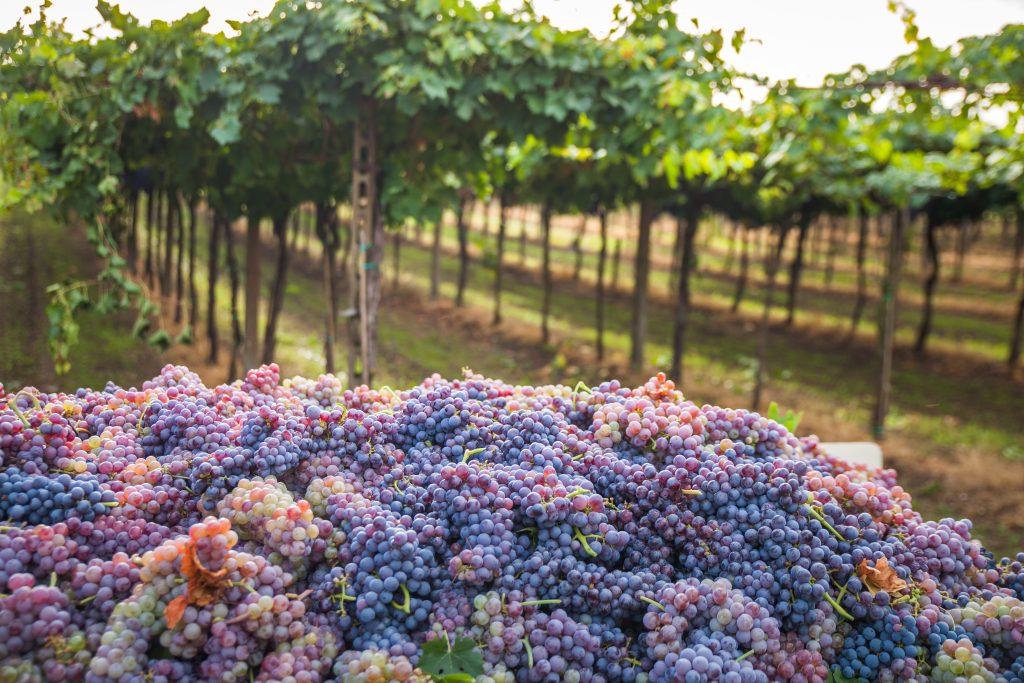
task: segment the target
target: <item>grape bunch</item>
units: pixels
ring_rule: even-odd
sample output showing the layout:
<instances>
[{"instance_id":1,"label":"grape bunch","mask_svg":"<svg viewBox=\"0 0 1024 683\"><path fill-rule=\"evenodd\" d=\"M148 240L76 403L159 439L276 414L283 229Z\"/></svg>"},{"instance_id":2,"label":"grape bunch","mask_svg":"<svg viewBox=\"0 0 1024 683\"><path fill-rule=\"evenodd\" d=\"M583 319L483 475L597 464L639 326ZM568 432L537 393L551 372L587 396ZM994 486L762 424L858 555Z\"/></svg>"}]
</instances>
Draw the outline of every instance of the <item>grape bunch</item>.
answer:
<instances>
[{"instance_id":1,"label":"grape bunch","mask_svg":"<svg viewBox=\"0 0 1024 683\"><path fill-rule=\"evenodd\" d=\"M279 367L254 368L237 382L209 388L188 368L169 366L140 388L82 389L70 394L21 391L0 408L0 681L195 682L470 681L474 683L718 681L1023 681L1024 669L1024 553L997 561L974 536L970 520L924 520L892 471L850 464L829 455L815 436L801 436L758 412L692 403L662 374L633 389L613 380L594 386L517 386L471 374L451 381L435 375L408 390L345 386L335 377L281 379Z\"/></svg>"}]
</instances>

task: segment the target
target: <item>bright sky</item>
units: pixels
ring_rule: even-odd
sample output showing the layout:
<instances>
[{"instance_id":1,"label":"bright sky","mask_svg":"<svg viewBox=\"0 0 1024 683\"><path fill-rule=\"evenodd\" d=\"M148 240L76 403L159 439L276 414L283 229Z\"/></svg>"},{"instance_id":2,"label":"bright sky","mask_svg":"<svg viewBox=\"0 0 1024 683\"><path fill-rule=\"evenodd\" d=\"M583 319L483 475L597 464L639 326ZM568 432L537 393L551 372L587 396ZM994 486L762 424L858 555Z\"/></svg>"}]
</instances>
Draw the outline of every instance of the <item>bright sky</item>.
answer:
<instances>
[{"instance_id":1,"label":"bright sky","mask_svg":"<svg viewBox=\"0 0 1024 683\"><path fill-rule=\"evenodd\" d=\"M731 57L737 67L775 79L795 78L803 85L818 85L825 74L843 71L858 61L872 68L885 66L891 59L906 50L900 20L886 9L886 0L680 0L680 15L697 18L702 29L721 28L729 35L738 28L747 28L747 37L761 41L745 45L740 55ZM1024 0L909 0L909 5L917 11L921 32L943 46L963 36L994 32L1007 23L1024 23ZM120 0L122 8L144 19L173 19L208 4L211 10L210 31L226 30L225 19L242 19L252 12L266 13L274 4L274 0ZM616 0L534 0L535 9L551 18L554 23L565 28L587 28L600 35L607 32ZM50 17L67 16L69 28L77 31L100 23L91 0L54 0ZM0 0L0 29L5 29L21 17L21 8L32 0Z\"/></svg>"}]
</instances>

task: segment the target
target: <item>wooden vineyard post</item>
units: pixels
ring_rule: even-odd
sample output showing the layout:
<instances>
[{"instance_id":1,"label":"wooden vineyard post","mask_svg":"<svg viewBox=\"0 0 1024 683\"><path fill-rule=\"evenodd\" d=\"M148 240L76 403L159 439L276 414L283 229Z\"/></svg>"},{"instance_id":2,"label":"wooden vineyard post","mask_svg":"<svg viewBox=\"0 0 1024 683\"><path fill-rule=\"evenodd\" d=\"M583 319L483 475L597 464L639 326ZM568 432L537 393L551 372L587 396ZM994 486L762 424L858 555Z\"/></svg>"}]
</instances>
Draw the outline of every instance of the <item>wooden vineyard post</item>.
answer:
<instances>
[{"instance_id":1,"label":"wooden vineyard post","mask_svg":"<svg viewBox=\"0 0 1024 683\"><path fill-rule=\"evenodd\" d=\"M550 262L550 241L552 210L549 202L545 201L541 208L542 258L542 280L543 284L541 334L543 344L547 345L550 341L549 318L552 297L553 283Z\"/></svg>"},{"instance_id":2,"label":"wooden vineyard post","mask_svg":"<svg viewBox=\"0 0 1024 683\"><path fill-rule=\"evenodd\" d=\"M493 313L492 324L496 326L501 323L501 298L503 282L504 258L508 208L506 195L503 191L499 196L499 218L497 236L495 272L493 295Z\"/></svg>"},{"instance_id":3,"label":"wooden vineyard post","mask_svg":"<svg viewBox=\"0 0 1024 683\"><path fill-rule=\"evenodd\" d=\"M693 273L695 262L696 235L699 229L702 208L698 202L691 199L686 208L685 218L680 218L677 226L684 226L676 231L680 250L677 282L676 307L672 346L672 355L670 375L677 383L682 384L684 365L685 337L690 322L691 306L690 277Z\"/></svg>"},{"instance_id":4,"label":"wooden vineyard post","mask_svg":"<svg viewBox=\"0 0 1024 683\"><path fill-rule=\"evenodd\" d=\"M767 285L764 289L764 301L758 339L757 361L754 386L752 398L752 410L760 410L765 382L767 377L766 366L768 351L768 336L778 271L781 264L786 241L789 231L789 224L781 224L774 228L766 228L766 232L770 237L772 232L778 231L777 245L772 246L770 242L766 245L767 251L765 267L768 280Z\"/></svg>"},{"instance_id":5,"label":"wooden vineyard post","mask_svg":"<svg viewBox=\"0 0 1024 683\"><path fill-rule=\"evenodd\" d=\"M613 292L618 290L619 283L620 267L622 247L622 239L616 239L612 261L611 284L610 288Z\"/></svg>"},{"instance_id":6,"label":"wooden vineyard post","mask_svg":"<svg viewBox=\"0 0 1024 683\"><path fill-rule=\"evenodd\" d=\"M906 210L895 212L892 219L892 227L887 251L886 268L881 301L880 340L881 369L872 426L872 430L875 440L881 440L884 436L885 421L890 408L894 340L896 329L898 294L902 256L903 231L906 220Z\"/></svg>"},{"instance_id":7,"label":"wooden vineyard post","mask_svg":"<svg viewBox=\"0 0 1024 683\"><path fill-rule=\"evenodd\" d=\"M245 317L242 353L243 373L254 368L259 355L258 344L258 329L259 299L261 275L261 257L260 220L256 215L247 216L245 267L245 301L244 305ZM231 237L228 232L229 242Z\"/></svg>"},{"instance_id":8,"label":"wooden vineyard post","mask_svg":"<svg viewBox=\"0 0 1024 683\"><path fill-rule=\"evenodd\" d=\"M633 315L631 335L630 368L635 372L642 370L644 363L644 351L647 332L647 304L650 258L650 248L651 228L657 212L651 201L641 201L638 224L638 237L635 257L633 303Z\"/></svg>"},{"instance_id":9,"label":"wooden vineyard post","mask_svg":"<svg viewBox=\"0 0 1024 683\"><path fill-rule=\"evenodd\" d=\"M605 275L608 246L608 229L607 212L602 205L598 210L600 237L600 249L598 258L596 291L597 295L596 316L596 354L599 361L604 360L605 288Z\"/></svg>"},{"instance_id":10,"label":"wooden vineyard post","mask_svg":"<svg viewBox=\"0 0 1024 683\"><path fill-rule=\"evenodd\" d=\"M472 216L474 205L468 192L460 192L456 213L456 224L459 254L459 269L457 279L457 285L455 301L455 306L460 309L464 303L464 295L468 280L469 254L468 247L469 233L469 226L472 221Z\"/></svg>"},{"instance_id":11,"label":"wooden vineyard post","mask_svg":"<svg viewBox=\"0 0 1024 683\"><path fill-rule=\"evenodd\" d=\"M358 281L356 314L358 322L357 338L361 364L361 382L371 384L376 358L375 338L377 313L380 297L380 256L382 252L383 224L378 208L376 146L376 129L375 112L372 101L362 103L360 114L354 125L352 179L352 211L351 228L356 248L354 255L356 262L355 276Z\"/></svg>"}]
</instances>

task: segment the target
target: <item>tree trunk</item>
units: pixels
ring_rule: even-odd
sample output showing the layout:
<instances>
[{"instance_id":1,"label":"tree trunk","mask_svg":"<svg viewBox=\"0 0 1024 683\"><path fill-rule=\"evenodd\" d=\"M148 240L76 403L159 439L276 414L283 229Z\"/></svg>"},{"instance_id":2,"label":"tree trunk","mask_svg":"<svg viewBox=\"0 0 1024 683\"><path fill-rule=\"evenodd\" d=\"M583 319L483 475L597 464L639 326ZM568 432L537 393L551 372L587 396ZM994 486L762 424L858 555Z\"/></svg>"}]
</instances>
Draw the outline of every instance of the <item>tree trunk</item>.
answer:
<instances>
[{"instance_id":1,"label":"tree trunk","mask_svg":"<svg viewBox=\"0 0 1024 683\"><path fill-rule=\"evenodd\" d=\"M273 219L273 231L277 241L277 256L266 320L264 328L262 363L269 364L273 362L276 349L276 331L285 293L289 260L288 229L288 219L285 215Z\"/></svg>"},{"instance_id":2,"label":"tree trunk","mask_svg":"<svg viewBox=\"0 0 1024 683\"><path fill-rule=\"evenodd\" d=\"M169 192L166 199L166 211L164 229L164 244L163 259L160 276L161 295L166 298L171 298L173 282L171 278L173 263L173 258L175 211L177 207L176 195Z\"/></svg>"},{"instance_id":3,"label":"tree trunk","mask_svg":"<svg viewBox=\"0 0 1024 683\"><path fill-rule=\"evenodd\" d=\"M856 335L867 299L867 276L865 268L866 251L869 234L869 216L862 206L858 212L858 239L856 253L857 286L855 302L851 316L851 324L849 335L850 340Z\"/></svg>"},{"instance_id":4,"label":"tree trunk","mask_svg":"<svg viewBox=\"0 0 1024 683\"><path fill-rule=\"evenodd\" d=\"M635 257L633 303L633 313L630 358L630 368L637 373L642 370L645 363L644 351L647 329L648 288L650 264L651 229L656 213L653 203L649 201L641 201L638 225L638 237Z\"/></svg>"},{"instance_id":5,"label":"tree trunk","mask_svg":"<svg viewBox=\"0 0 1024 683\"><path fill-rule=\"evenodd\" d=\"M880 344L881 368L875 408L872 423L872 429L875 439L881 441L884 437L884 430L891 399L891 384L893 360L893 351L897 320L898 287L901 273L903 231L905 224L905 211L896 211L893 216L886 261L886 273L883 282L882 305L879 334Z\"/></svg>"},{"instance_id":6,"label":"tree trunk","mask_svg":"<svg viewBox=\"0 0 1024 683\"><path fill-rule=\"evenodd\" d=\"M1022 255L1024 255L1024 208L1018 206L1015 210L1015 215L1016 229L1014 237L1012 259L1009 282L1009 287L1010 291L1016 291L1017 283L1021 273L1022 263Z\"/></svg>"},{"instance_id":7,"label":"tree trunk","mask_svg":"<svg viewBox=\"0 0 1024 683\"><path fill-rule=\"evenodd\" d=\"M689 324L691 308L690 278L695 260L696 237L699 227L699 221L702 207L695 201L691 200L686 207L685 228L681 229L683 233L682 252L680 263L672 348L672 361L670 375L680 387L683 383L685 339ZM679 220L679 224L685 221ZM677 228L677 234L681 231Z\"/></svg>"},{"instance_id":8,"label":"tree trunk","mask_svg":"<svg viewBox=\"0 0 1024 683\"><path fill-rule=\"evenodd\" d=\"M810 237L811 249L811 254L806 260L809 265L813 263L813 267L819 267L822 259L826 257L826 246L828 235L828 224L820 215L812 224Z\"/></svg>"},{"instance_id":9,"label":"tree trunk","mask_svg":"<svg viewBox=\"0 0 1024 683\"><path fill-rule=\"evenodd\" d=\"M209 236L209 251L207 264L208 268L207 278L208 282L206 319L207 336L209 343L208 363L216 365L219 359L219 339L217 321L216 291L218 278L220 251L220 240L222 229L227 232L221 225L222 218L218 212L214 210ZM231 241L228 235L226 241Z\"/></svg>"},{"instance_id":10,"label":"tree trunk","mask_svg":"<svg viewBox=\"0 0 1024 683\"><path fill-rule=\"evenodd\" d=\"M546 201L542 206L540 216L542 239L542 275L543 289L541 330L542 334L542 343L546 345L550 341L549 320L553 287L550 261L551 207Z\"/></svg>"},{"instance_id":11,"label":"tree trunk","mask_svg":"<svg viewBox=\"0 0 1024 683\"><path fill-rule=\"evenodd\" d=\"M620 275L621 257L622 239L616 239L613 255L611 279L611 285L610 289L614 292L618 290Z\"/></svg>"},{"instance_id":12,"label":"tree trunk","mask_svg":"<svg viewBox=\"0 0 1024 683\"><path fill-rule=\"evenodd\" d=\"M300 207L300 217L303 217L304 241L304 251L310 251L315 230L315 224L316 220L315 213L315 205L312 213Z\"/></svg>"},{"instance_id":13,"label":"tree trunk","mask_svg":"<svg viewBox=\"0 0 1024 683\"><path fill-rule=\"evenodd\" d=\"M750 230L743 225L742 240L740 258L740 272L738 276L732 304L730 309L733 314L737 313L744 296L748 280L749 264L749 236Z\"/></svg>"},{"instance_id":14,"label":"tree trunk","mask_svg":"<svg viewBox=\"0 0 1024 683\"><path fill-rule=\"evenodd\" d=\"M834 276L834 266L838 248L838 235L841 230L838 217L833 216L829 218L828 229L828 237L826 263L824 274L824 281L827 289L830 289Z\"/></svg>"},{"instance_id":15,"label":"tree trunk","mask_svg":"<svg viewBox=\"0 0 1024 683\"><path fill-rule=\"evenodd\" d=\"M138 189L133 189L130 198L130 221L128 241L127 258L130 274L135 275L137 271L138 261L138 233L139 201L140 193Z\"/></svg>"},{"instance_id":16,"label":"tree trunk","mask_svg":"<svg viewBox=\"0 0 1024 683\"><path fill-rule=\"evenodd\" d=\"M504 194L499 196L499 217L497 235L496 257L494 287L494 304L492 324L496 326L500 324L502 319L501 306L501 301L503 282L505 241L506 237L508 208Z\"/></svg>"},{"instance_id":17,"label":"tree trunk","mask_svg":"<svg viewBox=\"0 0 1024 683\"><path fill-rule=\"evenodd\" d=\"M146 229L144 273L150 289L154 284L153 277L154 279L153 241L155 225L159 214L155 212L159 194L151 189L147 194L147 210Z\"/></svg>"},{"instance_id":18,"label":"tree trunk","mask_svg":"<svg viewBox=\"0 0 1024 683\"><path fill-rule=\"evenodd\" d=\"M1022 288L1017 304L1013 327L1012 337L1008 359L1008 364L1012 370L1017 364L1021 356L1022 348L1024 345L1024 288Z\"/></svg>"},{"instance_id":19,"label":"tree trunk","mask_svg":"<svg viewBox=\"0 0 1024 683\"><path fill-rule=\"evenodd\" d=\"M357 236L359 247L357 254L359 261L358 276L359 345L362 364L361 381L367 385L372 384L377 362L377 323L381 290L381 263L385 238L383 217L378 183L376 110L372 99L361 103L359 116L353 129L353 181L352 202L353 212L352 231Z\"/></svg>"},{"instance_id":20,"label":"tree trunk","mask_svg":"<svg viewBox=\"0 0 1024 683\"><path fill-rule=\"evenodd\" d=\"M186 294L185 290L184 266L186 243L186 233L184 223L184 212L182 208L180 196L176 196L175 201L177 250L175 262L174 307L174 324L181 324L183 303Z\"/></svg>"},{"instance_id":21,"label":"tree trunk","mask_svg":"<svg viewBox=\"0 0 1024 683\"><path fill-rule=\"evenodd\" d=\"M687 224L685 220L680 218L676 220L676 228L672 248L669 275L669 295L678 291L683 259L684 258Z\"/></svg>"},{"instance_id":22,"label":"tree trunk","mask_svg":"<svg viewBox=\"0 0 1024 683\"><path fill-rule=\"evenodd\" d=\"M583 254L582 241L585 235L588 217L586 213L583 213L579 227L572 246L574 255L573 281L578 282L580 281L583 264Z\"/></svg>"},{"instance_id":23,"label":"tree trunk","mask_svg":"<svg viewBox=\"0 0 1024 683\"><path fill-rule=\"evenodd\" d=\"M731 271L732 265L735 259L737 243L739 240L741 228L740 224L732 221L728 221L723 232L727 239L727 252L723 264L722 271L727 274Z\"/></svg>"},{"instance_id":24,"label":"tree trunk","mask_svg":"<svg viewBox=\"0 0 1024 683\"><path fill-rule=\"evenodd\" d=\"M354 241L352 237L351 222L341 220L339 209L331 206L331 212L328 218L329 222L329 228L337 230L337 243L341 249L341 254L337 262L337 273L335 286L339 287L342 282L349 283L352 264L351 252ZM341 233L344 228L344 239Z\"/></svg>"},{"instance_id":25,"label":"tree trunk","mask_svg":"<svg viewBox=\"0 0 1024 683\"><path fill-rule=\"evenodd\" d=\"M240 275L230 223L224 219L221 227L225 239L227 263L230 286L230 308L232 341L228 369L227 379L229 383L241 374L239 366L240 355L244 354L244 339L239 309L239 295Z\"/></svg>"},{"instance_id":26,"label":"tree trunk","mask_svg":"<svg viewBox=\"0 0 1024 683\"><path fill-rule=\"evenodd\" d=\"M258 336L259 332L258 323L261 277L261 254L260 219L256 216L248 216L245 264L245 325L241 358L244 372L255 367L259 354Z\"/></svg>"},{"instance_id":27,"label":"tree trunk","mask_svg":"<svg viewBox=\"0 0 1024 683\"><path fill-rule=\"evenodd\" d=\"M354 386L358 380L357 370L360 353L359 341L360 337L360 327L359 312L360 304L359 255L358 232L350 217L348 232L346 243L344 267L346 275L345 279L349 305L346 312L347 366L347 371L349 383Z\"/></svg>"},{"instance_id":28,"label":"tree trunk","mask_svg":"<svg viewBox=\"0 0 1024 683\"><path fill-rule=\"evenodd\" d=\"M758 354L752 403L755 411L760 410L762 403L762 397L765 384L769 326L778 270L781 263L786 238L789 230L788 225L777 226L778 236L776 245L768 248L767 260L765 264L768 281L764 296L764 303L759 332L758 347Z\"/></svg>"},{"instance_id":29,"label":"tree trunk","mask_svg":"<svg viewBox=\"0 0 1024 683\"><path fill-rule=\"evenodd\" d=\"M802 274L804 258L804 247L810 221L810 216L803 216L800 221L796 251L791 263L788 287L786 326L791 326L795 318L795 312L799 290L800 279Z\"/></svg>"},{"instance_id":30,"label":"tree trunk","mask_svg":"<svg viewBox=\"0 0 1024 683\"><path fill-rule=\"evenodd\" d=\"M194 336L198 325L199 307L195 275L196 263L197 199L193 198L189 203L189 234L188 257L189 320L189 326Z\"/></svg>"},{"instance_id":31,"label":"tree trunk","mask_svg":"<svg viewBox=\"0 0 1024 683\"><path fill-rule=\"evenodd\" d=\"M434 225L432 250L431 251L431 268L430 291L430 299L435 302L439 295L440 278L441 274L440 265L440 258L442 231L442 221L438 220Z\"/></svg>"},{"instance_id":32,"label":"tree trunk","mask_svg":"<svg viewBox=\"0 0 1024 683\"><path fill-rule=\"evenodd\" d=\"M392 232L392 288L397 290L399 286L400 272L400 258L402 242L402 231L404 226L400 226Z\"/></svg>"},{"instance_id":33,"label":"tree trunk","mask_svg":"<svg viewBox=\"0 0 1024 683\"><path fill-rule=\"evenodd\" d=\"M323 201L315 206L315 231L322 248L321 263L322 281L328 308L325 318L325 335L324 342L325 372L332 375L335 371L335 359L334 350L337 334L338 297L335 260L339 241L338 228L336 217L331 215L331 206Z\"/></svg>"},{"instance_id":34,"label":"tree trunk","mask_svg":"<svg viewBox=\"0 0 1024 683\"><path fill-rule=\"evenodd\" d=\"M596 309L596 354L599 361L603 361L605 353L604 336L606 295L605 288L605 274L608 246L607 213L602 206L598 212L600 236L600 242L597 269L597 283L596 292L597 296Z\"/></svg>"},{"instance_id":35,"label":"tree trunk","mask_svg":"<svg viewBox=\"0 0 1024 683\"><path fill-rule=\"evenodd\" d=\"M925 355L928 338L931 330L933 317L933 302L934 292L939 276L941 260L936 237L937 226L930 217L925 220L925 249L928 259L928 274L924 284L924 297L922 314L915 345L915 353L919 356Z\"/></svg>"},{"instance_id":36,"label":"tree trunk","mask_svg":"<svg viewBox=\"0 0 1024 683\"><path fill-rule=\"evenodd\" d=\"M457 282L457 288L455 300L455 305L458 309L463 306L465 289L468 281L469 255L468 248L468 223L471 218L473 208L473 204L470 200L463 198L459 202L456 214L456 222L459 252L459 268Z\"/></svg>"},{"instance_id":37,"label":"tree trunk","mask_svg":"<svg viewBox=\"0 0 1024 683\"><path fill-rule=\"evenodd\" d=\"M299 241L302 229L301 212L301 207L296 207L293 211L290 217L291 245L290 243L289 249L293 255L299 252Z\"/></svg>"},{"instance_id":38,"label":"tree trunk","mask_svg":"<svg viewBox=\"0 0 1024 683\"><path fill-rule=\"evenodd\" d=\"M526 260L527 232L527 225L528 207L523 205L520 214L519 250L519 259L520 265L524 265Z\"/></svg>"},{"instance_id":39,"label":"tree trunk","mask_svg":"<svg viewBox=\"0 0 1024 683\"><path fill-rule=\"evenodd\" d=\"M964 263L969 244L970 223L966 220L960 220L959 227L957 245L957 250L953 280L956 284L962 282Z\"/></svg>"}]
</instances>

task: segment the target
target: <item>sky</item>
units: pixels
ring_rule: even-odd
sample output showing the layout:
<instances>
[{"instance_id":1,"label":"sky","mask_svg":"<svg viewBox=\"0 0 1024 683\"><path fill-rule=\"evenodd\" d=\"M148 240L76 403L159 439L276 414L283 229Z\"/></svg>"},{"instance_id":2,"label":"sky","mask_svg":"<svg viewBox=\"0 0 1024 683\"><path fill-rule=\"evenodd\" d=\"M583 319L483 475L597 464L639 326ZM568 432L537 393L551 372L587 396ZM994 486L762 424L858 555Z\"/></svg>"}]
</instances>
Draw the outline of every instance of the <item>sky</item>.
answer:
<instances>
[{"instance_id":1,"label":"sky","mask_svg":"<svg viewBox=\"0 0 1024 683\"><path fill-rule=\"evenodd\" d=\"M697 19L702 29L722 28L727 36L744 27L748 38L757 41L746 44L738 55L729 55L730 61L741 70L758 73L772 80L794 78L802 85L819 85L826 74L845 71L853 63L863 63L869 68L881 68L907 49L900 20L888 10L886 0L681 0L676 8L682 16ZM939 45L947 45L964 36L994 32L1007 23L1024 23L1024 0L909 0L908 4L916 11L922 35L930 37ZM210 31L228 30L225 19L243 19L252 12L266 13L275 3L271 0L120 0L121 7L144 20L174 19L205 5L211 10ZM535 8L562 28L586 28L599 35L607 34L616 0L534 0ZM50 17L67 16L69 28L75 32L100 23L92 0L53 0ZM0 29L5 30L22 16L22 7L33 0L0 0Z\"/></svg>"}]
</instances>

